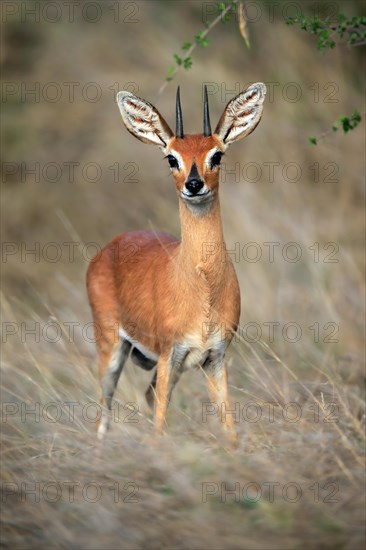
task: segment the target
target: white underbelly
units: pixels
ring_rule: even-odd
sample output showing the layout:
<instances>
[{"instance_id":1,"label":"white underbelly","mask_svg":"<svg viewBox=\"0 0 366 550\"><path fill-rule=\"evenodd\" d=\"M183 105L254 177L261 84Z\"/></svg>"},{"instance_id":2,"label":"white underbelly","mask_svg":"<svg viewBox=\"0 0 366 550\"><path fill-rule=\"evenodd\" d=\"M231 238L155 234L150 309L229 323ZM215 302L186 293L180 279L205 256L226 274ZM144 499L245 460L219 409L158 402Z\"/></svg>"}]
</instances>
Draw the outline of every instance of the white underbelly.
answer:
<instances>
[{"instance_id":1,"label":"white underbelly","mask_svg":"<svg viewBox=\"0 0 366 550\"><path fill-rule=\"evenodd\" d=\"M159 356L155 353L151 351L142 344L133 338L121 327L119 329L119 336L129 342L135 347L146 357L151 360L156 361L159 359Z\"/></svg>"},{"instance_id":2,"label":"white underbelly","mask_svg":"<svg viewBox=\"0 0 366 550\"><path fill-rule=\"evenodd\" d=\"M200 365L202 365L206 359L209 353L209 350L204 350L204 351L198 348L190 348L184 361L183 365L185 369L187 369Z\"/></svg>"},{"instance_id":3,"label":"white underbelly","mask_svg":"<svg viewBox=\"0 0 366 550\"><path fill-rule=\"evenodd\" d=\"M184 368L186 369L198 366L203 364L208 356L211 350L219 351L220 350L224 351L226 344L225 340L221 340L217 334L214 334L204 341L200 335L187 335L182 342L177 342L181 350L186 351L183 363ZM154 361L158 361L159 355L151 351L142 344L133 338L121 327L119 330L120 337L128 341L142 353L146 357Z\"/></svg>"},{"instance_id":4,"label":"white underbelly","mask_svg":"<svg viewBox=\"0 0 366 550\"><path fill-rule=\"evenodd\" d=\"M189 368L201 365L204 363L209 354L213 351L216 353L220 351L224 351L226 347L226 343L225 340L220 339L220 334L214 334L203 341L201 335L187 335L184 341L184 344L187 348L187 355L184 361L184 367Z\"/></svg>"}]
</instances>

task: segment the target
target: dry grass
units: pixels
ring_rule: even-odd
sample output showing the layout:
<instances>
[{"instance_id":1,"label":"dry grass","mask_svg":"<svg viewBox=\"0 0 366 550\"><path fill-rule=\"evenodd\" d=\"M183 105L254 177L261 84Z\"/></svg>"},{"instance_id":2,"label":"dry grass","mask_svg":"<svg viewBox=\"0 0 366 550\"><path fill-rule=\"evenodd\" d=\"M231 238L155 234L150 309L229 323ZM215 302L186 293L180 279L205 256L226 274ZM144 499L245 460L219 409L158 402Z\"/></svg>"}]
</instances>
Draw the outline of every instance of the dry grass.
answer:
<instances>
[{"instance_id":1,"label":"dry grass","mask_svg":"<svg viewBox=\"0 0 366 550\"><path fill-rule=\"evenodd\" d=\"M327 130L334 119L362 105L361 52L340 47L322 57L316 53L310 37L284 25L278 16L273 24L265 16L252 27L252 50L247 51L233 26L215 29L210 48L198 52L192 71L179 75L187 131L197 131L201 126L200 92L202 81L218 83L220 92L260 80L277 83L273 100L266 103L263 121L249 140L233 147L225 159L227 170L239 163L240 179L228 174L220 189L227 246L241 253L236 265L242 291L241 331L228 356L232 400L240 414L238 419L239 451L229 450L213 417L204 422L205 380L200 372L185 373L173 396L166 435L158 442L152 440L152 422L142 397L150 375L128 364L120 382L116 401L120 415L102 448L95 443L94 423L85 417L87 405L99 399L94 346L81 331L91 319L85 292L85 243L103 244L117 233L131 229L154 227L179 234L176 199L165 161L159 161L159 151L137 142L123 130L110 85L137 82L140 95L154 102L172 123L175 85L170 85L162 98L156 95L172 53L200 27L201 3L183 2L179 16L173 3L139 3L138 23L115 25L107 15L98 23L5 25L3 57L4 80L17 83L55 82L98 82L103 92L99 102L84 102L79 92L74 102L21 102L17 96L3 104L3 142L7 147L5 161L19 163L78 162L74 184L68 181L66 169L58 183L21 181L19 173L2 184L2 239L16 248L2 265L2 317L3 325L2 388L3 413L2 432L3 546L17 548L232 548L265 549L324 548L357 549L364 543L364 434L365 412L364 377L364 223L362 175L364 168L364 125L348 136L334 136L314 149L307 145L306 137ZM57 263L28 256L22 261L21 251L39 244L41 252L46 243L57 242L63 254ZM126 175L125 162L137 163L136 183L114 183L110 166L119 161L122 180ZM94 184L82 178L80 169L91 161L102 165L102 178ZM216 93L210 99L212 121L216 121L231 94ZM297 82L303 94L298 102L285 101L281 92L289 82ZM281 252L293 241L303 254L298 262L285 261ZM297 182L285 181L282 170L291 161L302 169ZM245 245L254 241L263 254L258 262L248 262ZM336 103L325 103L327 82L337 84ZM301 339L291 344L295 332L282 333L288 322L301 329ZM255 162L263 172L256 182L246 163ZM267 162L277 162L273 184L268 181ZM62 337L53 344L51 322L62 328ZM21 409L40 406L40 420ZM276 243L274 261L269 261L267 242ZM253 401L262 417L250 422ZM73 342L68 336L69 322L77 323ZM289 502L295 487L302 489L297 502ZM319 83L320 102L314 102L314 81ZM255 502L251 481L263 492ZM78 242L71 260L67 242ZM125 403L133 403L139 412L132 416ZM67 418L71 402L77 403L72 419ZM319 182L310 168L319 162ZM314 243L319 243L319 261L314 261ZM271 339L268 323L279 323ZM295 409L294 402L302 417L291 423ZM102 494L94 503L93 484ZM254 327L261 329L261 337L255 342ZM24 330L39 329L39 339ZM333 250L335 263L324 261ZM26 493L34 487L40 499ZM333 182L325 181L334 168ZM73 494L66 482L75 483ZM5 334L12 326L17 334Z\"/></svg>"}]
</instances>

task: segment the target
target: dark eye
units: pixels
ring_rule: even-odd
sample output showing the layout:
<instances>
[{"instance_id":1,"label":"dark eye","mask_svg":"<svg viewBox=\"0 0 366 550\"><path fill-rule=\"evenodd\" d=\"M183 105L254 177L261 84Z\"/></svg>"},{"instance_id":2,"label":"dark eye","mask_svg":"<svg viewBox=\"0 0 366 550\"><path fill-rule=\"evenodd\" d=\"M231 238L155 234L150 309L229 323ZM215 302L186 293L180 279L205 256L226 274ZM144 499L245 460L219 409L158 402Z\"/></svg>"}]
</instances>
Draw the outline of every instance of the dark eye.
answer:
<instances>
[{"instance_id":1,"label":"dark eye","mask_svg":"<svg viewBox=\"0 0 366 550\"><path fill-rule=\"evenodd\" d=\"M169 155L167 156L169 164L172 169L179 169L179 165L177 160L173 155Z\"/></svg>"},{"instance_id":2,"label":"dark eye","mask_svg":"<svg viewBox=\"0 0 366 550\"><path fill-rule=\"evenodd\" d=\"M213 169L215 167L220 165L221 159L223 155L223 153L219 151L218 151L214 153L214 154L211 158L210 165L211 163L211 169Z\"/></svg>"}]
</instances>

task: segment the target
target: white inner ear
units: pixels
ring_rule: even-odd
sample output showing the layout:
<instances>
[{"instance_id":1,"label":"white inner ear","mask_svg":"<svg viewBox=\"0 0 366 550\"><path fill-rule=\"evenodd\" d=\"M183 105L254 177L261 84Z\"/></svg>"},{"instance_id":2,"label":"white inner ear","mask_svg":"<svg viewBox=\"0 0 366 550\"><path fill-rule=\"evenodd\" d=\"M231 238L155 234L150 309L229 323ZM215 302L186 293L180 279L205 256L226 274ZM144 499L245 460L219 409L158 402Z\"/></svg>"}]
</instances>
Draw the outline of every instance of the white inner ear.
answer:
<instances>
[{"instance_id":1,"label":"white inner ear","mask_svg":"<svg viewBox=\"0 0 366 550\"><path fill-rule=\"evenodd\" d=\"M173 134L166 122L157 110L148 102L126 91L122 91L117 94L117 102L124 122L128 130L139 139L146 143L151 143L165 147L167 143Z\"/></svg>"},{"instance_id":2,"label":"white inner ear","mask_svg":"<svg viewBox=\"0 0 366 550\"><path fill-rule=\"evenodd\" d=\"M228 103L224 112L216 128L215 132L226 145L244 137L253 131L261 119L263 107L263 103L266 93L266 88L264 84L260 83L256 83L247 88L246 90L234 98Z\"/></svg>"}]
</instances>

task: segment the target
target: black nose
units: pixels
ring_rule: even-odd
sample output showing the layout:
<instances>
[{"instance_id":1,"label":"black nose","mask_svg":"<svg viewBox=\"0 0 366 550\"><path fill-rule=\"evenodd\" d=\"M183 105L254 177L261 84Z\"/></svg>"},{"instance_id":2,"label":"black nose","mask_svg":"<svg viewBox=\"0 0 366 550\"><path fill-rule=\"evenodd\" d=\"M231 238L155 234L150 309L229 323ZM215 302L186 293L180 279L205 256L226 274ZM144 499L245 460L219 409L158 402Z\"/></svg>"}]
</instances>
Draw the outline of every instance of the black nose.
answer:
<instances>
[{"instance_id":1,"label":"black nose","mask_svg":"<svg viewBox=\"0 0 366 550\"><path fill-rule=\"evenodd\" d=\"M204 184L202 180L198 179L189 179L185 184L186 189L193 195L195 195L203 188Z\"/></svg>"}]
</instances>

